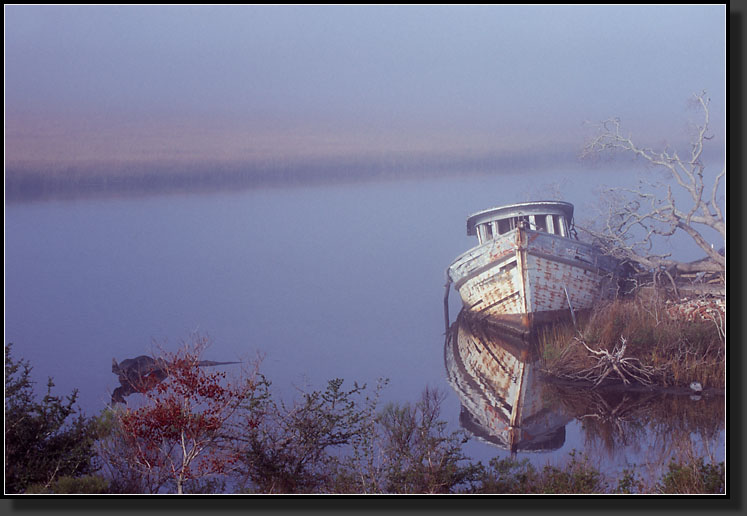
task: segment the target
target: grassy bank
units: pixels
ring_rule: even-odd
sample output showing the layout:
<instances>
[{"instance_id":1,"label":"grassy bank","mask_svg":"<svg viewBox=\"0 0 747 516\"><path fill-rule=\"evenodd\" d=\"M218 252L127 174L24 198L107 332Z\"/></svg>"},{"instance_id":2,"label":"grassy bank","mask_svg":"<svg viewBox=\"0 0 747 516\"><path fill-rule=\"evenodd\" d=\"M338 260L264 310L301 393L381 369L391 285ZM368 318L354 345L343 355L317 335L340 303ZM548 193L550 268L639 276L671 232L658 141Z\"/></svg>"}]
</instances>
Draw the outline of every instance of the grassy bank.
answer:
<instances>
[{"instance_id":1,"label":"grassy bank","mask_svg":"<svg viewBox=\"0 0 747 516\"><path fill-rule=\"evenodd\" d=\"M631 299L617 300L600 306L591 312L580 316L576 327L570 324L560 324L542 329L538 335L538 347L543 367L546 373L559 378L584 381L592 384L623 383L664 386L688 387L692 382L698 382L705 388L724 388L726 345L719 322L698 317L689 320L674 313L673 306L659 299L644 298L639 296Z\"/></svg>"},{"instance_id":2,"label":"grassy bank","mask_svg":"<svg viewBox=\"0 0 747 516\"><path fill-rule=\"evenodd\" d=\"M715 464L706 462L701 458L670 461L666 468L658 478L649 479L634 467L626 470L618 477L612 478L603 474L599 469L592 465L586 455L572 451L567 462L562 466L547 465L540 468L534 466L526 459L496 458L491 460L488 466L482 468L479 481L466 492L473 493L520 494L725 494L725 462Z\"/></svg>"},{"instance_id":3,"label":"grassy bank","mask_svg":"<svg viewBox=\"0 0 747 516\"><path fill-rule=\"evenodd\" d=\"M725 462L709 463L700 458L680 461L671 460L658 478L648 479L635 467L626 470L616 477L607 476L592 464L587 456L572 450L566 463L560 466L551 464L541 467L534 466L527 459L495 458L489 461L489 465L471 464L472 477L467 484L460 487L453 486L447 492L453 494L510 494L517 495L562 494L726 494ZM99 474L78 477L63 476L49 486L35 484L26 489L26 494L118 494L110 489L109 481ZM197 489L189 492L196 494L218 494L222 492L207 484L200 486L189 486Z\"/></svg>"}]
</instances>

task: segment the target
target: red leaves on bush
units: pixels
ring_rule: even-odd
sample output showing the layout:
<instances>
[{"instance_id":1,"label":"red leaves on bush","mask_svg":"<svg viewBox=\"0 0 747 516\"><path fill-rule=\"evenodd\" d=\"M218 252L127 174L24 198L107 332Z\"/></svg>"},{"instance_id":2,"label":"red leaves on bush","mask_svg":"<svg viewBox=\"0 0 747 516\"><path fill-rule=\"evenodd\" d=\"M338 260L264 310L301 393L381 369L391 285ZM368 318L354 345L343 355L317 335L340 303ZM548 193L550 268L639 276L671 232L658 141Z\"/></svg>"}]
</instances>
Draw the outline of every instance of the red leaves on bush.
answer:
<instances>
[{"instance_id":1,"label":"red leaves on bush","mask_svg":"<svg viewBox=\"0 0 747 516\"><path fill-rule=\"evenodd\" d=\"M250 378L234 383L229 382L224 372L210 372L199 366L201 352L206 346L207 340L198 336L191 347L186 346L174 356L164 357L168 367L167 378L144 390L145 404L137 409L125 408L118 417L123 438L133 455L134 462L149 469L166 468L177 484L177 491L181 492L184 481L223 472L238 460L225 444L231 440L230 426L236 412L242 402L253 394L257 384Z\"/></svg>"}]
</instances>

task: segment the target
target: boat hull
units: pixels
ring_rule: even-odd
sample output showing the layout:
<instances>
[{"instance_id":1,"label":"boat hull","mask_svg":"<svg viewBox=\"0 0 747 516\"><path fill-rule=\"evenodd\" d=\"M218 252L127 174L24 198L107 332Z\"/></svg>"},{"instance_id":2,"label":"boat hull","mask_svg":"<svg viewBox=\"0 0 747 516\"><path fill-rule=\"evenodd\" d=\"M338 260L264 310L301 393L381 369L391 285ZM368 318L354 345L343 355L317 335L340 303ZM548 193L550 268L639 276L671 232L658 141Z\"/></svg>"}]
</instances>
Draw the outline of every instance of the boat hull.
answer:
<instances>
[{"instance_id":1,"label":"boat hull","mask_svg":"<svg viewBox=\"0 0 747 516\"><path fill-rule=\"evenodd\" d=\"M462 311L447 336L444 353L448 380L457 393L461 403L460 422L464 428L479 439L502 448L517 451L547 451L559 448L565 442L565 424L570 420L558 408L544 399L541 379L537 366L537 358L526 342L508 339L502 332L497 332L491 327L469 317L468 313Z\"/></svg>"},{"instance_id":2,"label":"boat hull","mask_svg":"<svg viewBox=\"0 0 747 516\"><path fill-rule=\"evenodd\" d=\"M472 249L455 260L448 269L449 278L460 295L465 309L477 317L520 333L530 332L535 325L553 321L561 317L569 317L577 311L591 308L601 300L613 298L617 293L618 278L616 261L604 255L595 248L577 240L520 227Z\"/></svg>"}]
</instances>

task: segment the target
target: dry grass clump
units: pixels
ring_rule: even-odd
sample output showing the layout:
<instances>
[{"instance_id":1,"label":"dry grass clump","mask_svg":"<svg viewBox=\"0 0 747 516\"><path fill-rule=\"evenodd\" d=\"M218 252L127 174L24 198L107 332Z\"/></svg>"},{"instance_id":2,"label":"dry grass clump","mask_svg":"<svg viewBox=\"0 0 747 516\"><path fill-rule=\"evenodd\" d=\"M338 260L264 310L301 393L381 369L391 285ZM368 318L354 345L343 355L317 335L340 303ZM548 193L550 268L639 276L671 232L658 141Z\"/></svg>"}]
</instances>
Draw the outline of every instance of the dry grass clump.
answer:
<instances>
[{"instance_id":1,"label":"dry grass clump","mask_svg":"<svg viewBox=\"0 0 747 516\"><path fill-rule=\"evenodd\" d=\"M557 325L541 330L538 335L538 345L546 373L563 378L590 381L594 383L617 381L670 386L687 386L692 382L700 382L703 386L723 388L725 383L725 343L716 324L706 320L687 321L669 314L663 302L656 300L637 298L614 301L599 307L579 320L576 328L570 325Z\"/></svg>"}]
</instances>

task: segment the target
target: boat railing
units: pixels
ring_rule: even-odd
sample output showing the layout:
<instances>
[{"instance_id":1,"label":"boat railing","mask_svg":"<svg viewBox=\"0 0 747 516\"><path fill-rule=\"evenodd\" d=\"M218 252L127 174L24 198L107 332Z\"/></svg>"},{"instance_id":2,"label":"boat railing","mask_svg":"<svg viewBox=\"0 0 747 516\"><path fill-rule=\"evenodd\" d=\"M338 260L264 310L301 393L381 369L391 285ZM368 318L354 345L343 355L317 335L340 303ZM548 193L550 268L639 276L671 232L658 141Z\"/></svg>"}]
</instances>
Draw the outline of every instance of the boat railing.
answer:
<instances>
[{"instance_id":1,"label":"boat railing","mask_svg":"<svg viewBox=\"0 0 747 516\"><path fill-rule=\"evenodd\" d=\"M516 229L485 242L459 255L452 263L448 270L455 272L457 276L462 276L457 272L465 269L468 271L488 264L494 261L497 254L510 253L513 249L515 238ZM452 280L456 276L451 273ZM496 249L490 249L491 247Z\"/></svg>"}]
</instances>

